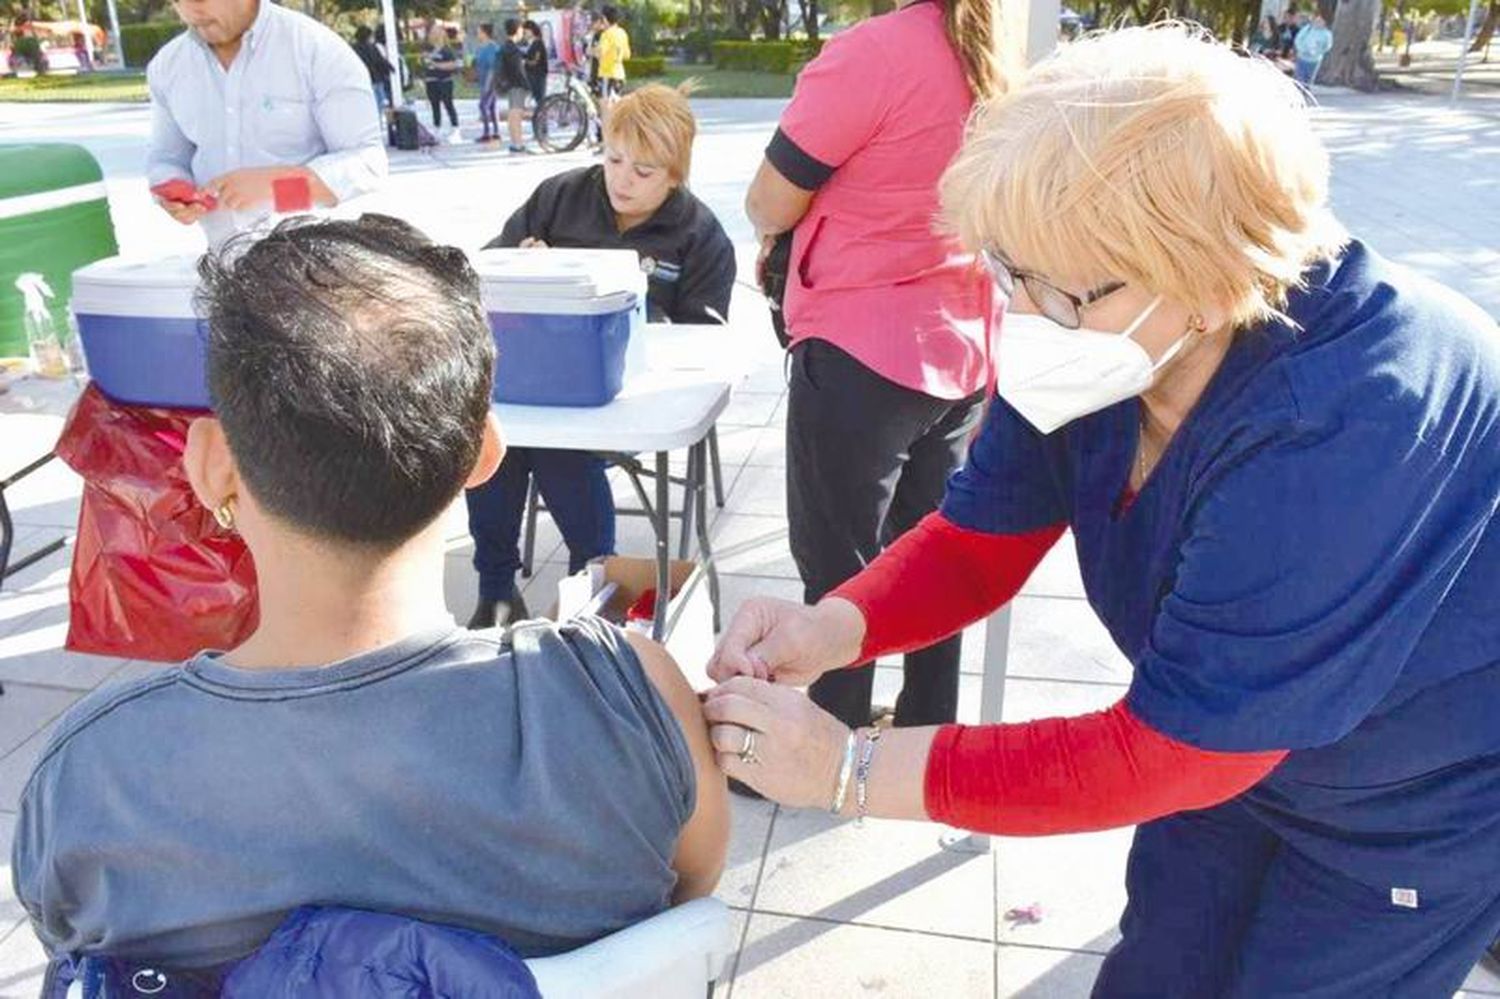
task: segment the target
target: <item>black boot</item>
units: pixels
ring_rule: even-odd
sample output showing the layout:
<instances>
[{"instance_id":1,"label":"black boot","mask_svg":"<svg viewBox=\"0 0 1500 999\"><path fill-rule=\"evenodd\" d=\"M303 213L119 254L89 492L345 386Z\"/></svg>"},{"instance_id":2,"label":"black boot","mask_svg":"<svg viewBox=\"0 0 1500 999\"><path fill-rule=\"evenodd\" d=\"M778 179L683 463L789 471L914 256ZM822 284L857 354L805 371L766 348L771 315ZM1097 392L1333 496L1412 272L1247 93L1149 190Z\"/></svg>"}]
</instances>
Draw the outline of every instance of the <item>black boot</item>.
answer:
<instances>
[{"instance_id":1,"label":"black boot","mask_svg":"<svg viewBox=\"0 0 1500 999\"><path fill-rule=\"evenodd\" d=\"M481 597L467 625L468 630L485 630L498 627L504 627L516 622L527 619L530 615L522 597L518 593L508 599L497 601L489 600Z\"/></svg>"}]
</instances>

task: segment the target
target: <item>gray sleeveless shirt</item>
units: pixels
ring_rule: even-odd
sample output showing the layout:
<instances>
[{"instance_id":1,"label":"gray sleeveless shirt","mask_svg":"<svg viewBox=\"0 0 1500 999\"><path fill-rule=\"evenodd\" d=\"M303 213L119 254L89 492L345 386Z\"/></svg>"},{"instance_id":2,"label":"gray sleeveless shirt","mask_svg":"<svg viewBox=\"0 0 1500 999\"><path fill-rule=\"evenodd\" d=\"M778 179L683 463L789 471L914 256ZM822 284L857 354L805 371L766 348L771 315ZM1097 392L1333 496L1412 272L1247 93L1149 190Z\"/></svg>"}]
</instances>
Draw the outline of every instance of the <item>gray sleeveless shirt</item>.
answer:
<instances>
[{"instance_id":1,"label":"gray sleeveless shirt","mask_svg":"<svg viewBox=\"0 0 1500 999\"><path fill-rule=\"evenodd\" d=\"M676 883L670 860L695 803L695 772L680 728L620 632L595 619L561 625L531 621L504 635L445 630L324 668L250 671L229 667L209 653L156 677L102 689L80 701L61 722L22 796L13 852L14 886L42 941L53 952L99 952L192 968L238 958L257 947L290 909L305 903L335 904L407 915L493 933L530 957L571 949L664 910Z\"/></svg>"}]
</instances>

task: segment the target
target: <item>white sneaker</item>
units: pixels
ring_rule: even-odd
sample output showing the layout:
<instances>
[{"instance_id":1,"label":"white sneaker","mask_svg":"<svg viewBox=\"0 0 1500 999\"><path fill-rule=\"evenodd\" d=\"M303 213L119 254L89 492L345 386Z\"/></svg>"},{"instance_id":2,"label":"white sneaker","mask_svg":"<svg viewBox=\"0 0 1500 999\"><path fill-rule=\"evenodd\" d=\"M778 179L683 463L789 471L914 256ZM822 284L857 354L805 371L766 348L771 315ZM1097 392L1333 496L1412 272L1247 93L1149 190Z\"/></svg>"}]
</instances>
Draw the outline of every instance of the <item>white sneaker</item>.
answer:
<instances>
[{"instance_id":1,"label":"white sneaker","mask_svg":"<svg viewBox=\"0 0 1500 999\"><path fill-rule=\"evenodd\" d=\"M451 131L446 140L450 144L459 144L464 141L460 128L454 128Z\"/></svg>"}]
</instances>

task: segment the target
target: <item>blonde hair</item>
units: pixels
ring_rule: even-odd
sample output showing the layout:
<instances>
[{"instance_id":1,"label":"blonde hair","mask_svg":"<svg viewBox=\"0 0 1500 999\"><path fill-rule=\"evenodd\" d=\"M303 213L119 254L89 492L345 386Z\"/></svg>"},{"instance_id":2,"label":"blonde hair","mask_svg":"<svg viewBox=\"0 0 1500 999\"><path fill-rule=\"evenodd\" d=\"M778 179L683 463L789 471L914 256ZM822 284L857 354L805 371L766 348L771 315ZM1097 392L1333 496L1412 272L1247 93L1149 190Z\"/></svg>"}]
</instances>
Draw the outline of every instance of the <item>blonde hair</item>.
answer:
<instances>
[{"instance_id":1,"label":"blonde hair","mask_svg":"<svg viewBox=\"0 0 1500 999\"><path fill-rule=\"evenodd\" d=\"M1032 70L1011 94L976 111L962 150L942 181L941 197L946 223L970 248L997 248L1017 264L1059 282L1089 285L1106 278L1129 282L1193 308L1222 308L1236 326L1273 317L1311 263L1332 256L1346 239L1327 206L1329 164L1298 88L1265 60L1239 56L1195 27L1167 23L1092 35L1067 46Z\"/></svg>"},{"instance_id":2,"label":"blonde hair","mask_svg":"<svg viewBox=\"0 0 1500 999\"><path fill-rule=\"evenodd\" d=\"M626 147L635 157L665 168L676 185L685 185L690 174L693 142L696 134L696 121L687 99L696 87L696 81L689 80L675 88L659 84L648 84L621 97L608 112L603 125L604 138L608 144Z\"/></svg>"},{"instance_id":3,"label":"blonde hair","mask_svg":"<svg viewBox=\"0 0 1500 999\"><path fill-rule=\"evenodd\" d=\"M943 0L945 30L951 45L959 59L971 91L976 101L987 100L1005 92L1007 73L1003 70L999 34L1000 12L998 0Z\"/></svg>"}]
</instances>

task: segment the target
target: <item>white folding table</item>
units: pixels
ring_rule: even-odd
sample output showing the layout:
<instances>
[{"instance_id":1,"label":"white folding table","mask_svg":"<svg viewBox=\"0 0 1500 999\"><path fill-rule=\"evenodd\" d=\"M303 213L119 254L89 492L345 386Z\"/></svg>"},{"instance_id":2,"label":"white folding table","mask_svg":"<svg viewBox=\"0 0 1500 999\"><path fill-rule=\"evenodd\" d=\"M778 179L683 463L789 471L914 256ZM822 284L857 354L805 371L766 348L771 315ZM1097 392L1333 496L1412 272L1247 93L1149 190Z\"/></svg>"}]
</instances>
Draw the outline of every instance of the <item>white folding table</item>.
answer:
<instances>
[{"instance_id":1,"label":"white folding table","mask_svg":"<svg viewBox=\"0 0 1500 999\"><path fill-rule=\"evenodd\" d=\"M670 594L670 501L669 452L687 448L688 456L683 513L686 535L696 521L698 556L707 576L717 624L720 591L708 533L707 493L709 435L731 399L731 380L701 371L650 370L629 380L618 397L605 406L585 408L496 404L492 407L501 425L505 439L513 446L628 454L654 452L654 500L646 494L636 469L625 467L655 533L657 595ZM661 641L666 635L668 599L657 599L652 637Z\"/></svg>"}]
</instances>

